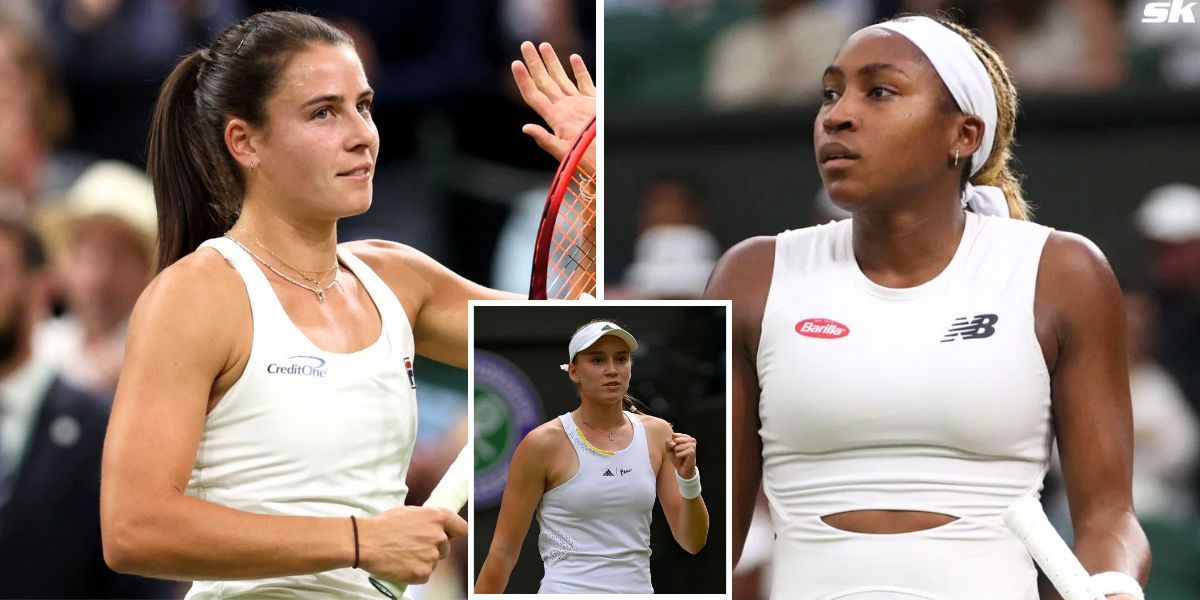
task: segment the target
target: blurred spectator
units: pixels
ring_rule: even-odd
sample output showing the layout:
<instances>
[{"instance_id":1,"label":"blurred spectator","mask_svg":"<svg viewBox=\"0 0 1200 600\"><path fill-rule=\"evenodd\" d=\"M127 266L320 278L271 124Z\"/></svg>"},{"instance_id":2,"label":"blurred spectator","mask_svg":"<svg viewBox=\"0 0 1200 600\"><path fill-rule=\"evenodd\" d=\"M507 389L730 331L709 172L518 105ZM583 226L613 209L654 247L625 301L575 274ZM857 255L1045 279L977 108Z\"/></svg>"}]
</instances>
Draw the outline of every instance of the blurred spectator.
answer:
<instances>
[{"instance_id":1,"label":"blurred spectator","mask_svg":"<svg viewBox=\"0 0 1200 600\"><path fill-rule=\"evenodd\" d=\"M758 14L729 26L715 39L709 52L705 91L708 103L715 108L730 109L764 105L791 106L818 103L822 74L842 44L861 24L839 5L815 0L758 0Z\"/></svg>"},{"instance_id":2,"label":"blurred spectator","mask_svg":"<svg viewBox=\"0 0 1200 600\"><path fill-rule=\"evenodd\" d=\"M700 297L720 251L716 238L705 228L702 205L692 184L680 178L668 177L650 183L644 190L639 213L639 236L636 245L634 261L625 273L625 293L636 298L684 299Z\"/></svg>"},{"instance_id":3,"label":"blurred spectator","mask_svg":"<svg viewBox=\"0 0 1200 600\"><path fill-rule=\"evenodd\" d=\"M1192 476L1200 454L1200 427L1196 415L1171 376L1150 355L1151 345L1158 330L1154 301L1145 294L1130 291L1126 295L1127 330L1130 384L1133 413L1135 451L1133 481L1134 502L1140 518L1153 518L1177 521L1193 517L1195 512Z\"/></svg>"},{"instance_id":4,"label":"blurred spectator","mask_svg":"<svg viewBox=\"0 0 1200 600\"><path fill-rule=\"evenodd\" d=\"M176 60L202 42L207 42L244 12L241 0L39 0L50 52L64 78L78 121L68 146L91 155L119 159L136 164L143 162L149 120L158 86Z\"/></svg>"},{"instance_id":5,"label":"blurred spectator","mask_svg":"<svg viewBox=\"0 0 1200 600\"><path fill-rule=\"evenodd\" d=\"M32 332L37 308L48 287L44 254L35 236L22 226L6 221L0 222L0 597L109 598L160 598L178 595L176 583L115 574L104 563L100 538L99 513L99 484L101 451L108 415L108 400L71 387L32 352Z\"/></svg>"},{"instance_id":6,"label":"blurred spectator","mask_svg":"<svg viewBox=\"0 0 1200 600\"><path fill-rule=\"evenodd\" d=\"M1156 355L1161 363L1175 378L1194 407L1200 402L1200 188L1188 184L1176 183L1162 186L1152 191L1143 201L1136 215L1138 228L1146 240L1150 252L1155 287L1153 291L1162 323L1160 341Z\"/></svg>"},{"instance_id":7,"label":"blurred spectator","mask_svg":"<svg viewBox=\"0 0 1200 600\"><path fill-rule=\"evenodd\" d=\"M980 28L984 36L1003 56L1017 86L1024 93L1044 94L1065 93L1088 93L1110 91L1122 84L1127 76L1124 36L1113 0L978 0L981 5Z\"/></svg>"},{"instance_id":8,"label":"blurred spectator","mask_svg":"<svg viewBox=\"0 0 1200 600\"><path fill-rule=\"evenodd\" d=\"M705 57L711 42L725 27L752 13L746 2L690 0L666 0L644 7L627 6L619 11L605 2L605 47L606 73L603 85L607 109L616 114L620 108L654 105L675 111L685 107L697 107L703 103L706 62Z\"/></svg>"},{"instance_id":9,"label":"blurred spectator","mask_svg":"<svg viewBox=\"0 0 1200 600\"><path fill-rule=\"evenodd\" d=\"M53 146L64 138L70 128L71 111L46 51L39 43L39 34L32 16L15 8L23 5L16 2L0 7L0 104L3 108L0 112L0 217L20 218L40 195L50 152Z\"/></svg>"},{"instance_id":10,"label":"blurred spectator","mask_svg":"<svg viewBox=\"0 0 1200 600\"><path fill-rule=\"evenodd\" d=\"M125 336L129 317L140 294L152 277L155 263L156 211L152 185L141 171L117 161L103 161L95 164L71 187L64 200L46 211L43 227L54 266L66 300L67 314L42 324L38 332L36 346L38 353L60 369L62 377L71 384L100 394L111 395L114 391L123 360Z\"/></svg>"}]
</instances>

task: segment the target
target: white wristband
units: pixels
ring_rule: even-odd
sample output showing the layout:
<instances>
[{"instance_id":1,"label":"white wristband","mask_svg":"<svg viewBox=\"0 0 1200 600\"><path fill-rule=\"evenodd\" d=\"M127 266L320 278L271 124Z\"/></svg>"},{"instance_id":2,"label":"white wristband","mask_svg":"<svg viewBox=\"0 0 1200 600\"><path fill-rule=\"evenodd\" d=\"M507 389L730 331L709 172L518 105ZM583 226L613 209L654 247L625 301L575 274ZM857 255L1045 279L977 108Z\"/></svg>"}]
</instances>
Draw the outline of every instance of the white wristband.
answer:
<instances>
[{"instance_id":1,"label":"white wristband","mask_svg":"<svg viewBox=\"0 0 1200 600\"><path fill-rule=\"evenodd\" d=\"M676 470L675 475L681 496L688 500L696 498L701 495L701 487L699 470L696 466L696 473L691 479L683 479Z\"/></svg>"},{"instance_id":2,"label":"white wristband","mask_svg":"<svg viewBox=\"0 0 1200 600\"><path fill-rule=\"evenodd\" d=\"M1105 596L1115 594L1123 594L1132 596L1138 600L1144 600L1144 593L1136 579L1126 573L1114 571L1110 571L1097 574L1090 577L1092 587L1099 593Z\"/></svg>"}]
</instances>

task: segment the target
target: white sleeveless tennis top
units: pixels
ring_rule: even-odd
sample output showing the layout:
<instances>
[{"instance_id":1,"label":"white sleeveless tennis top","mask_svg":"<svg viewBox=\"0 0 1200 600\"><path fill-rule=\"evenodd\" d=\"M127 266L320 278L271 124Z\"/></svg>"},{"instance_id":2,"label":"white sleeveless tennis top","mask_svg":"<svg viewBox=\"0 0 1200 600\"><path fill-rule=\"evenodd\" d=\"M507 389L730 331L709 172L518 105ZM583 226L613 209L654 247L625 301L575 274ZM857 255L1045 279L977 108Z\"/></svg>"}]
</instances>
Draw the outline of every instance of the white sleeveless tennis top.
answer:
<instances>
[{"instance_id":1,"label":"white sleeveless tennis top","mask_svg":"<svg viewBox=\"0 0 1200 600\"><path fill-rule=\"evenodd\" d=\"M299 516L373 515L403 504L407 491L405 479L416 436L417 414L414 383L408 366L414 358L414 342L408 319L397 297L375 273L350 252L338 247L338 258L361 282L381 314L382 326L378 340L359 352L339 353L320 350L292 323L255 260L228 238L208 240L200 247L216 249L236 268L247 288L253 319L253 344L243 374L208 414L186 494L205 500L252 513ZM367 572L345 568L321 573L248 581L195 581L186 598L190 599L242 598L385 598L369 584ZM352 540L347 518L347 545Z\"/></svg>"},{"instance_id":2,"label":"white sleeveless tennis top","mask_svg":"<svg viewBox=\"0 0 1200 600\"><path fill-rule=\"evenodd\" d=\"M540 530L539 549L544 565L544 575L538 593L653 593L649 566L651 516L656 497L656 477L651 465L644 427L639 417L627 412L626 416L633 425L633 441L625 449L610 453L596 449L587 442L569 413L558 417L578 457L579 467L572 479L544 493L536 512Z\"/></svg>"},{"instance_id":3,"label":"white sleeveless tennis top","mask_svg":"<svg viewBox=\"0 0 1200 600\"><path fill-rule=\"evenodd\" d=\"M852 220L787 232L777 236L774 269L763 317L757 364L761 393L759 407L763 448L763 483L777 532L772 597L794 599L949 599L1036 600L1035 568L1020 543L1003 529L998 515L1022 495L1040 493L1052 439L1049 376L1034 327L1034 295L1040 256L1051 229L1024 221L967 214L962 240L950 264L935 278L915 288L889 289L871 282L859 269L852 249ZM903 534L858 534L834 529L819 517L868 508L925 511L957 516L960 520L929 530Z\"/></svg>"}]
</instances>

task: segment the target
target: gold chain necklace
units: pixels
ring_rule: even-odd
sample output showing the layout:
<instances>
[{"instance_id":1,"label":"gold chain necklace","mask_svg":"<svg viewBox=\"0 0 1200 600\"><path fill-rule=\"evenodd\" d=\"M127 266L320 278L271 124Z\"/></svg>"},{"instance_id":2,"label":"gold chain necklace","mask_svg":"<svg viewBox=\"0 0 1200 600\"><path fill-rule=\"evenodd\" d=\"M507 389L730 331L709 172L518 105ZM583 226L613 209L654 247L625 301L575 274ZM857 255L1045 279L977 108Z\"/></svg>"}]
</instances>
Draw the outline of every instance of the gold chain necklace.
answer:
<instances>
[{"instance_id":1,"label":"gold chain necklace","mask_svg":"<svg viewBox=\"0 0 1200 600\"><path fill-rule=\"evenodd\" d=\"M321 304L325 303L325 294L337 281L337 273L340 273L340 266L335 263L334 270L336 271L334 277L329 284L322 287L318 282L314 288L304 284L289 277L271 265L253 252L238 240L232 236L230 232L226 232L224 236L232 241L269 270L283 279L288 282L314 293Z\"/></svg>"},{"instance_id":2,"label":"gold chain necklace","mask_svg":"<svg viewBox=\"0 0 1200 600\"><path fill-rule=\"evenodd\" d=\"M586 426L594 430L607 436L607 437L610 442L614 441L614 433L619 432L624 427L625 423L624 421L616 428L609 432L604 431L594 426L583 416L582 412L580 412L580 418Z\"/></svg>"},{"instance_id":3,"label":"gold chain necklace","mask_svg":"<svg viewBox=\"0 0 1200 600\"><path fill-rule=\"evenodd\" d=\"M339 268L336 256L334 265L326 270L318 271L307 271L298 269L281 256L274 252L264 244L256 237L243 227L241 231L244 235L250 239L253 243L279 261L285 266L297 273L304 279L317 286L320 287L325 277ZM308 276L309 273L321 275L316 279Z\"/></svg>"}]
</instances>

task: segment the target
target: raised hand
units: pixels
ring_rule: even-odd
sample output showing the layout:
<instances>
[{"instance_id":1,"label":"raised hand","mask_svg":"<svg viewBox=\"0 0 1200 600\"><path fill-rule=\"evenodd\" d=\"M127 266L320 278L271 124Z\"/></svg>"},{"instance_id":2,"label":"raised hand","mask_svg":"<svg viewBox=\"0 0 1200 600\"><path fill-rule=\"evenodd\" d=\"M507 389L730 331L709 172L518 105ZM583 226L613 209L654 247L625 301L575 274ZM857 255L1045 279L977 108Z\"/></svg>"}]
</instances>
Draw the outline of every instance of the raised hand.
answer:
<instances>
[{"instance_id":1,"label":"raised hand","mask_svg":"<svg viewBox=\"0 0 1200 600\"><path fill-rule=\"evenodd\" d=\"M569 151L572 143L596 114L596 89L586 66L579 55L572 54L569 59L574 77L572 82L549 42L536 47L528 41L521 44L523 61L513 61L512 66L513 75L524 102L541 116L551 131L537 124L526 124L521 130L532 137L538 145L560 162ZM588 162L594 166L595 145L588 152Z\"/></svg>"},{"instance_id":2,"label":"raised hand","mask_svg":"<svg viewBox=\"0 0 1200 600\"><path fill-rule=\"evenodd\" d=\"M691 479L696 473L696 440L690 435L674 432L666 443L668 454L677 473L684 479Z\"/></svg>"}]
</instances>

